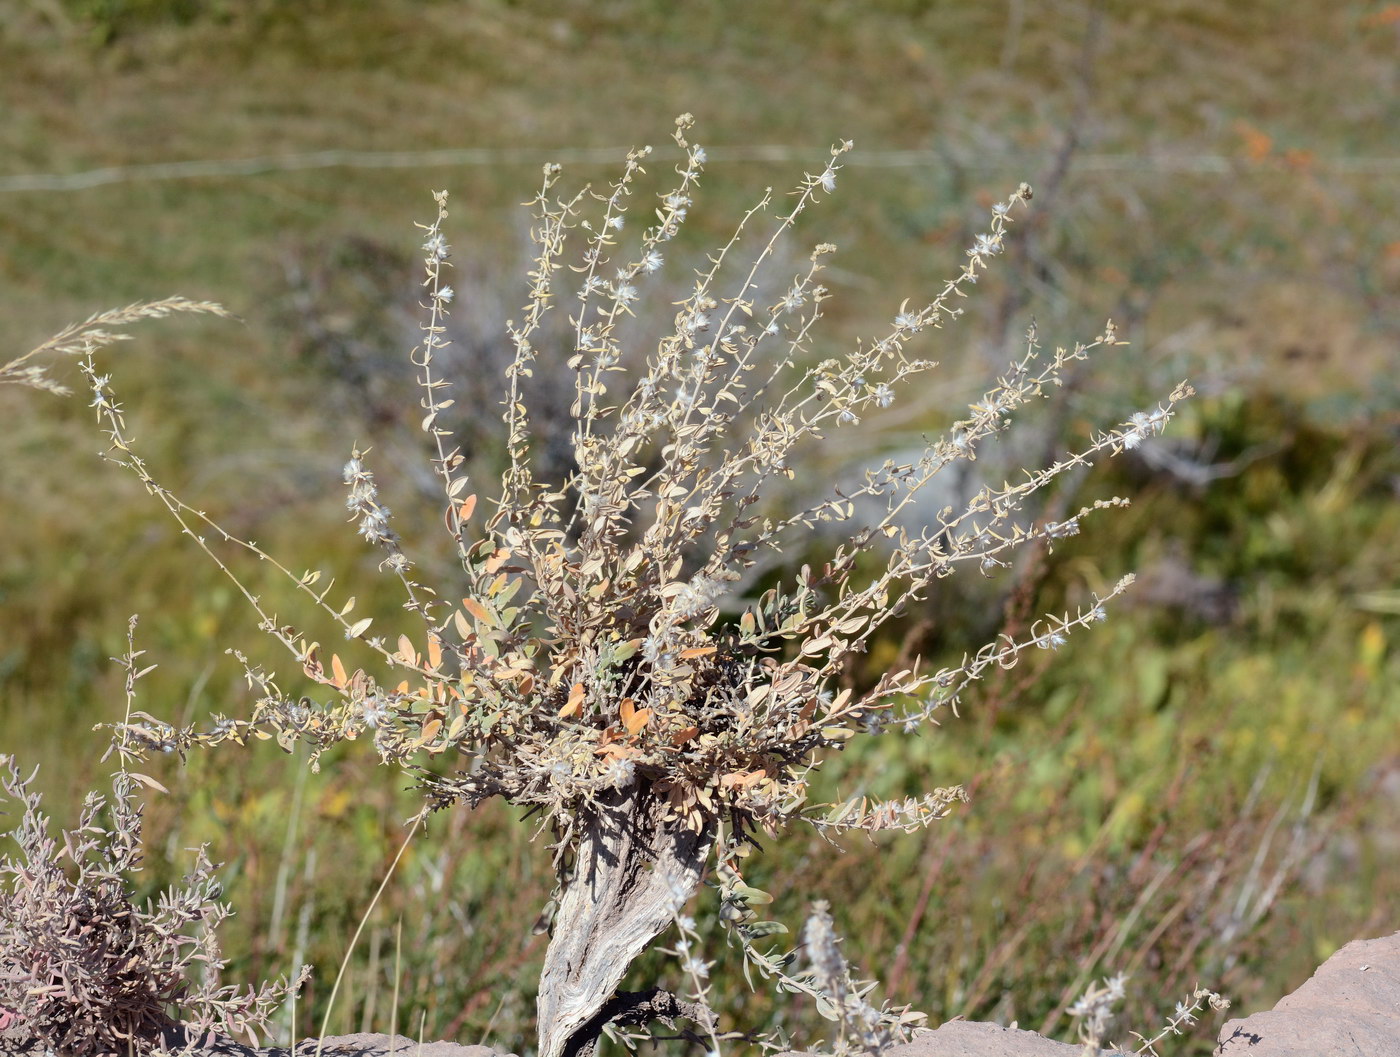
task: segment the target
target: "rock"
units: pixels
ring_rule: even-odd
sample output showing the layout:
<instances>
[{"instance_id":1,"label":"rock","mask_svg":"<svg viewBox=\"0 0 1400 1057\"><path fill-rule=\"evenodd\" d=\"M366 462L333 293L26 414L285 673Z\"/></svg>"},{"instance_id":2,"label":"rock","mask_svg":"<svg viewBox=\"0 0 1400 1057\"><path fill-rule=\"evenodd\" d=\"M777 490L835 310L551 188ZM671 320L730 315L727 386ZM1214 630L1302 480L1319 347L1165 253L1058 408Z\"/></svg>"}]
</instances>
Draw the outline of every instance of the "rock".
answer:
<instances>
[{"instance_id":1,"label":"rock","mask_svg":"<svg viewBox=\"0 0 1400 1057\"><path fill-rule=\"evenodd\" d=\"M981 1022L953 1020L908 1042L885 1050L885 1057L1081 1057L1085 1047L1053 1041L1033 1031ZM789 1052L778 1057L818 1057L818 1055ZM1118 1052L1103 1050L1104 1055Z\"/></svg>"},{"instance_id":2,"label":"rock","mask_svg":"<svg viewBox=\"0 0 1400 1057\"><path fill-rule=\"evenodd\" d=\"M315 1057L319 1050L320 1057L516 1057L490 1047L442 1041L420 1043L405 1036L379 1033L358 1033L349 1035L301 1040L292 1051L282 1047L256 1049L225 1038L202 1039L192 1051L202 1057ZM171 1034L165 1043L169 1053L178 1054L185 1050L189 1039L181 1032Z\"/></svg>"},{"instance_id":3,"label":"rock","mask_svg":"<svg viewBox=\"0 0 1400 1057\"><path fill-rule=\"evenodd\" d=\"M370 1033L359 1033L351 1035L325 1038L320 1049L321 1057L388 1057L391 1053L403 1057L516 1057L486 1046L461 1044L443 1041L420 1043L404 1036ZM312 1057L317 1051L317 1040L305 1040L296 1047L295 1057ZM288 1051L263 1051L267 1057L280 1057Z\"/></svg>"},{"instance_id":4,"label":"rock","mask_svg":"<svg viewBox=\"0 0 1400 1057\"><path fill-rule=\"evenodd\" d=\"M1218 1057L1400 1057L1400 932L1387 937L1349 943L1325 962L1306 983L1278 1002L1274 1009L1227 1022L1219 1035Z\"/></svg>"}]
</instances>

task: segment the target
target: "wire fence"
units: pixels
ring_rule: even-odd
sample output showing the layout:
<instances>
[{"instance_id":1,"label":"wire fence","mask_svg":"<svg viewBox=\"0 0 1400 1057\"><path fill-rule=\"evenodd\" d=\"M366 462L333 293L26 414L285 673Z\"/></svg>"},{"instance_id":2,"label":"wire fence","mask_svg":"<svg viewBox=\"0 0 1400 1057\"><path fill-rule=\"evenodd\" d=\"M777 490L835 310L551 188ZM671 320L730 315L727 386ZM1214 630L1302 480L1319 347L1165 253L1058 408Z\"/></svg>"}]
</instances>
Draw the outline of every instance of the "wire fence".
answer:
<instances>
[{"instance_id":1,"label":"wire fence","mask_svg":"<svg viewBox=\"0 0 1400 1057\"><path fill-rule=\"evenodd\" d=\"M546 149L522 148L471 148L407 151L366 151L332 150L230 159L207 159L105 167L70 173L43 173L0 176L0 193L31 192L72 192L116 184L195 179L222 179L335 168L368 169L533 165L555 162L568 165L613 163L626 156L628 147ZM1297 170L1221 154L1168 154L1101 153L1075 155L1074 170L1083 173L1160 174L1255 177ZM848 155L845 164L871 168L915 168L953 165L971 171L1025 173L1034 171L1045 159L1029 155L979 155L967 158L952 150L869 150ZM1297 164L1316 174L1386 178L1400 177L1400 157L1376 156L1310 158ZM783 145L755 145L706 149L711 163L788 163L815 162L823 151ZM654 152L659 157L680 156L672 147Z\"/></svg>"}]
</instances>

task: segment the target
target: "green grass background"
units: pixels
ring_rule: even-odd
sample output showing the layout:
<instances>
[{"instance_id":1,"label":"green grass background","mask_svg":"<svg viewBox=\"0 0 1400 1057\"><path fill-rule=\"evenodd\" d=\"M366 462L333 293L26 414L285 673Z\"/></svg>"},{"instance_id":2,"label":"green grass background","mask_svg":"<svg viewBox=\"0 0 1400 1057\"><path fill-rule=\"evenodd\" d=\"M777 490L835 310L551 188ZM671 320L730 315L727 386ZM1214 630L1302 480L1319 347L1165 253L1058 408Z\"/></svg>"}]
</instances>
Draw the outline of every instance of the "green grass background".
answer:
<instances>
[{"instance_id":1,"label":"green grass background","mask_svg":"<svg viewBox=\"0 0 1400 1057\"><path fill-rule=\"evenodd\" d=\"M1143 588L1099 630L988 682L959 719L922 738L858 741L819 780L823 795L898 795L964 781L974 803L929 833L851 842L843 855L799 831L776 843L749 879L777 895L773 915L796 929L811 898L830 898L849 956L936 1020L962 1014L1071 1033L1061 1010L1090 977L1131 971L1125 1023L1147 1032L1196 981L1229 993L1244 1011L1268 1007L1343 942L1400 928L1400 700L1397 677L1397 337L1400 333L1395 5L1163 0L1109 2L541 3L0 0L0 177L329 150L517 149L496 164L304 170L166 180L143 175L83 190L0 190L0 321L10 357L99 308L172 293L223 301L244 320L153 323L103 358L157 478L294 566L333 570L386 622L399 601L343 521L339 468L353 444L376 444L391 467L413 463L414 402L388 365L411 344L417 220L431 219L430 189L450 189L459 308L487 363L524 292L528 199L542 162L573 149L665 143L674 115L690 110L713 156L686 245L711 245L767 185L785 189L842 137L858 147L836 195L806 220L792 254L819 240L839 244L826 347L869 333L956 268L990 203L1026 178L1039 194L960 327L929 338L941 375L891 433L868 432L871 451L943 425L1006 357L1033 316L1051 344L1090 339L1112 315L1132 343L1084 369L1013 459L1127 416L1188 376L1202 391L1170 433L1225 473L1199 486L1129 459L1075 481L1061 502L1131 494L1130 510L1098 519L1023 578L1018 597L956 582L872 649L868 670L893 662L910 640L943 657L1140 568ZM142 682L140 706L171 719L249 707L229 645L282 668L232 589L178 535L136 483L94 457L102 442L83 400L0 391L0 749L41 767L39 783L60 820L107 774L93 724L121 717L119 654L128 614L141 613L138 643L161 668ZM341 751L316 776L264 745L153 766L170 792L149 802L147 892L180 875L201 840L223 861L237 916L225 929L235 979L318 965L297 1028L322 1015L335 966L401 839L412 794L363 752ZM551 885L546 855L506 808L439 817L409 852L359 944L331 1029L370 1027L526 1047L542 941L528 930ZM747 993L731 953L715 940L726 1022L821 1030L809 1008ZM404 479L388 481L401 532L432 569L451 575L432 509ZM736 148L793 147L807 162L733 161ZM490 435L494 404L463 404L465 436ZM568 181L607 180L616 164L570 165ZM894 151L931 151L915 165L874 164ZM1211 1028L1175 1052L1209 1053ZM659 956L637 970L675 980ZM292 603L247 568L268 599ZM814 483L832 469L813 454Z\"/></svg>"}]
</instances>

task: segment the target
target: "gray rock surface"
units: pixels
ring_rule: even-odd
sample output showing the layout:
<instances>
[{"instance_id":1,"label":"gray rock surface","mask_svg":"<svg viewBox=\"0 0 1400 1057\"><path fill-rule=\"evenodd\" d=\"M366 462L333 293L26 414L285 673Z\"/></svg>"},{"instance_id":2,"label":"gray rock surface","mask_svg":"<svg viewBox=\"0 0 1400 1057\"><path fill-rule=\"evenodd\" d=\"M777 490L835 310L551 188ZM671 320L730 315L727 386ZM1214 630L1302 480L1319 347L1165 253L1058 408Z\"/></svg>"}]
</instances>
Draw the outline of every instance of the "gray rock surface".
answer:
<instances>
[{"instance_id":1,"label":"gray rock surface","mask_svg":"<svg viewBox=\"0 0 1400 1057\"><path fill-rule=\"evenodd\" d=\"M401 1057L516 1057L486 1046L461 1044L440 1041L420 1043L401 1035L392 1036L385 1034L360 1033L325 1039L320 1050L322 1057L387 1057L391 1054ZM316 1040L305 1040L295 1049L295 1057L313 1057L317 1051ZM261 1051L268 1057L290 1056L286 1050L278 1051Z\"/></svg>"},{"instance_id":2,"label":"gray rock surface","mask_svg":"<svg viewBox=\"0 0 1400 1057\"><path fill-rule=\"evenodd\" d=\"M886 1057L1081 1057L1085 1047L1057 1042L1032 1031L981 1022L956 1020L948 1022L908 1043L890 1048L886 1051ZM815 1054L788 1052L778 1057L820 1057Z\"/></svg>"},{"instance_id":3,"label":"gray rock surface","mask_svg":"<svg viewBox=\"0 0 1400 1057\"><path fill-rule=\"evenodd\" d=\"M256 1049L225 1039L208 1041L195 1050L201 1057L318 1057L380 1057L517 1057L490 1047L443 1041L423 1042L400 1035L377 1033L357 1033L349 1035L303 1040L292 1050L279 1047ZM186 1039L172 1039L171 1052L178 1053Z\"/></svg>"},{"instance_id":4,"label":"gray rock surface","mask_svg":"<svg viewBox=\"0 0 1400 1057\"><path fill-rule=\"evenodd\" d=\"M1218 1057L1400 1057L1400 932L1390 936L1347 944L1323 964L1306 983L1277 1003L1274 1009L1227 1022L1219 1035Z\"/></svg>"}]
</instances>

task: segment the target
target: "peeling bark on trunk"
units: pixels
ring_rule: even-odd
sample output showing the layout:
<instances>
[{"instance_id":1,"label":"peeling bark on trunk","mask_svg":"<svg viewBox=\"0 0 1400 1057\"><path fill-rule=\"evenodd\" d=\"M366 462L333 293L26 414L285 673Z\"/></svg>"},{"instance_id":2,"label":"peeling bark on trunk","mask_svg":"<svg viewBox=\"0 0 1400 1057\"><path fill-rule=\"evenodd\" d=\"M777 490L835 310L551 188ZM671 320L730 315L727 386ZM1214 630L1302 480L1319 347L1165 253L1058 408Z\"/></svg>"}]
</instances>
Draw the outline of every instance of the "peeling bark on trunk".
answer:
<instances>
[{"instance_id":1,"label":"peeling bark on trunk","mask_svg":"<svg viewBox=\"0 0 1400 1057\"><path fill-rule=\"evenodd\" d=\"M639 784L601 798L593 815L577 821L581 831L572 877L566 882L554 920L537 999L540 1057L563 1057L572 1052L571 1041L599 1012L615 992L632 961L673 921L678 892L687 897L697 888L715 835L712 826L697 834L674 822L661 823L662 802L646 784Z\"/></svg>"}]
</instances>

